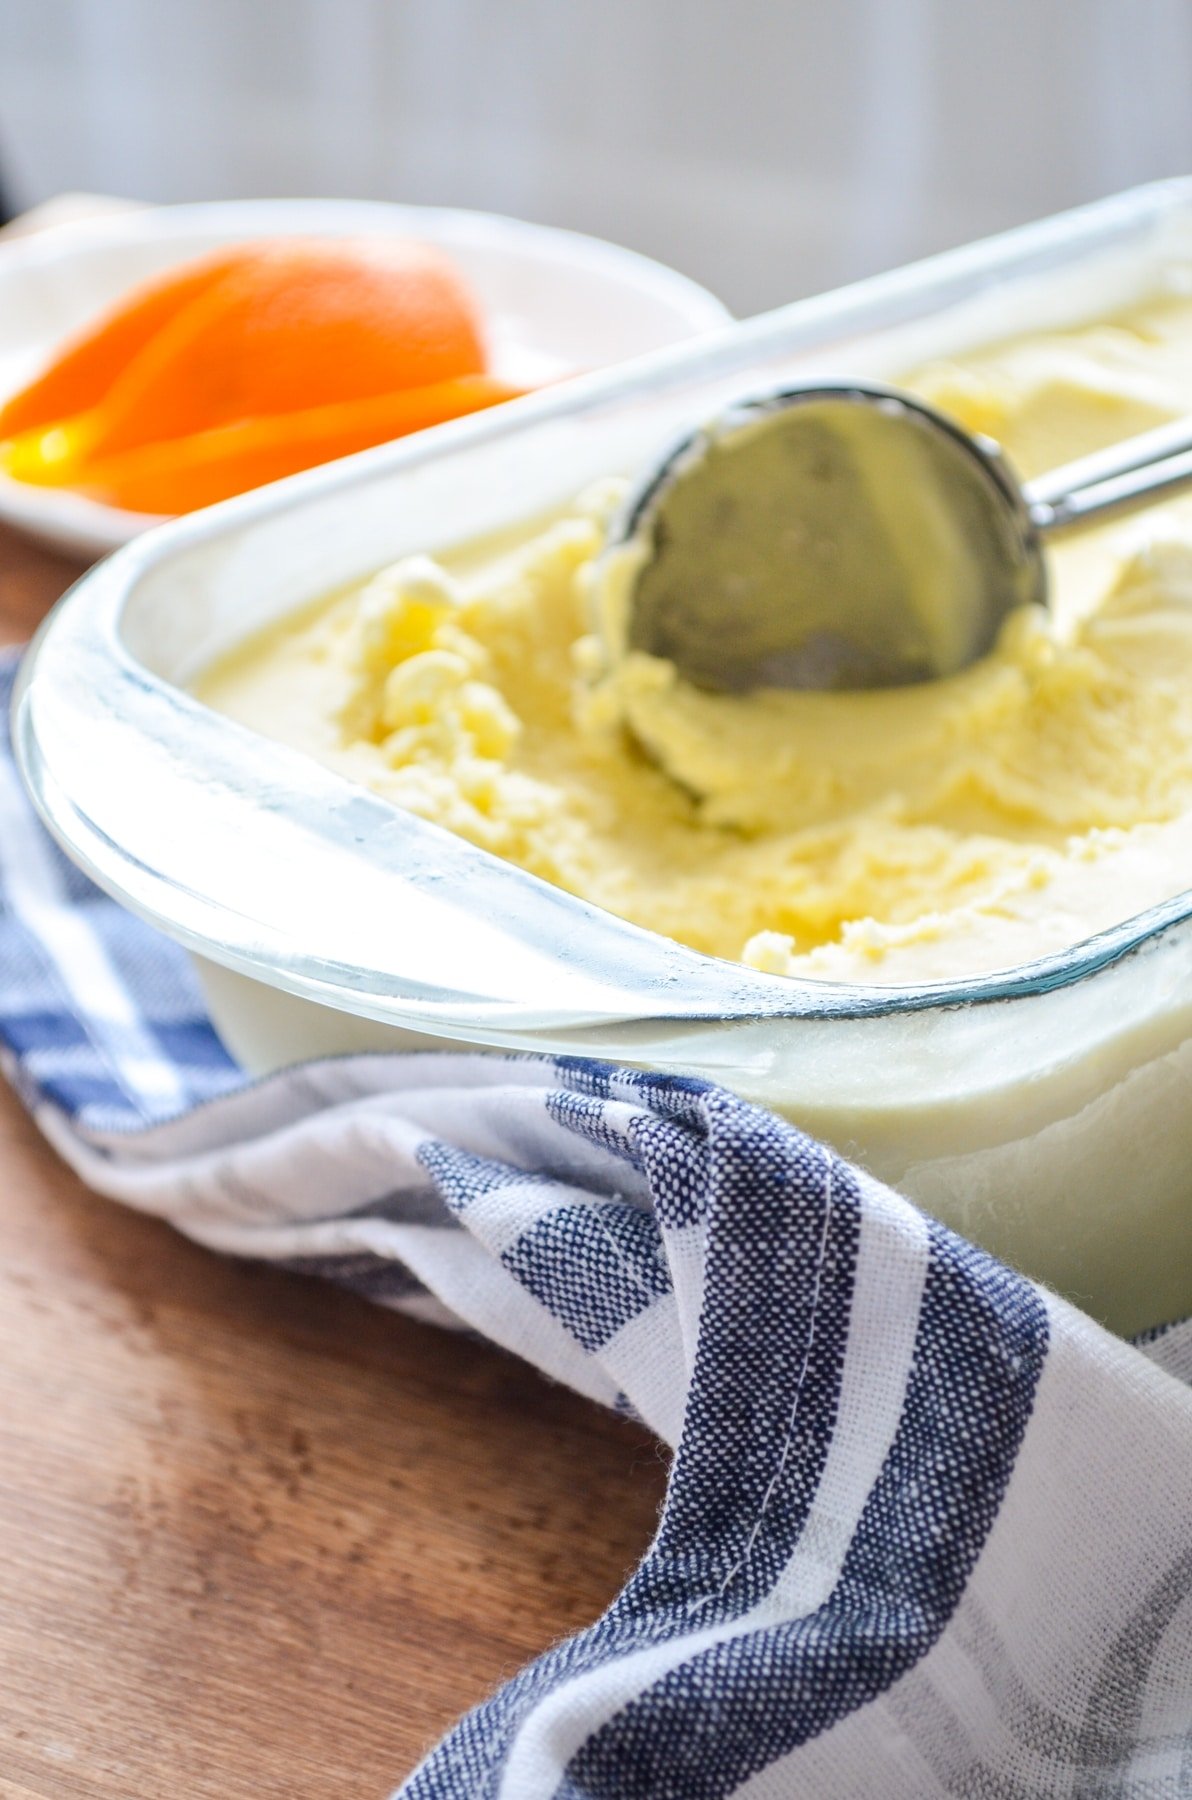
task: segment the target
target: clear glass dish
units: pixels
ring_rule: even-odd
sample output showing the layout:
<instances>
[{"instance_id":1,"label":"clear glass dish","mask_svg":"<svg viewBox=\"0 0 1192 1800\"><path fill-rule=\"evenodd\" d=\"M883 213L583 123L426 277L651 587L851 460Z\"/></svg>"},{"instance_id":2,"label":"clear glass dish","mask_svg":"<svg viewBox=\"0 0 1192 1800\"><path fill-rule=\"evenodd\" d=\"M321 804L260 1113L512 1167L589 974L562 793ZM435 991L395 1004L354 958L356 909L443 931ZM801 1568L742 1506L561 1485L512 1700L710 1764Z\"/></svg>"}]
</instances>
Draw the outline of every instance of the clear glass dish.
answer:
<instances>
[{"instance_id":1,"label":"clear glass dish","mask_svg":"<svg viewBox=\"0 0 1192 1800\"><path fill-rule=\"evenodd\" d=\"M507 407L312 472L150 532L96 568L58 605L28 654L13 709L20 766L43 818L67 852L108 891L205 959L219 1025L259 1065L321 1049L431 1039L592 1054L714 1078L792 1118L917 1199L930 1211L1127 1332L1192 1310L1192 895L1184 894L1049 959L966 982L895 989L788 980L703 956L597 910L211 712L185 691L199 669L247 633L400 556L470 541L552 509L594 478L635 467L732 396L795 374L882 375L1016 331L1076 322L1153 290L1173 264L1192 264L1192 181L1160 184L747 322Z\"/></svg>"}]
</instances>

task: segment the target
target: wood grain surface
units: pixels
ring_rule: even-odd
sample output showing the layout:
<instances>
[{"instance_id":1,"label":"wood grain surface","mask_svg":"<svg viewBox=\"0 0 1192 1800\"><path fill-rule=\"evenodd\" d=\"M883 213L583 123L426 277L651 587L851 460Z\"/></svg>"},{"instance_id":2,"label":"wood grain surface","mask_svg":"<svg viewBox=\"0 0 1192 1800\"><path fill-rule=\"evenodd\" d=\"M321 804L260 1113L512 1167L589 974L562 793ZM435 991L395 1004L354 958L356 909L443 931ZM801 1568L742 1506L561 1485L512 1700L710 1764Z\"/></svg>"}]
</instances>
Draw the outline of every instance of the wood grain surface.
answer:
<instances>
[{"instance_id":1,"label":"wood grain surface","mask_svg":"<svg viewBox=\"0 0 1192 1800\"><path fill-rule=\"evenodd\" d=\"M0 1088L0 1797L4 1800L180 1800L384 1796L455 1717L533 1654L598 1614L647 1545L663 1491L665 1466L653 1441L490 1348L418 1325L320 1284L220 1259L84 1190L49 1150L8 1090ZM78 567L0 531L0 637L23 639Z\"/></svg>"}]
</instances>

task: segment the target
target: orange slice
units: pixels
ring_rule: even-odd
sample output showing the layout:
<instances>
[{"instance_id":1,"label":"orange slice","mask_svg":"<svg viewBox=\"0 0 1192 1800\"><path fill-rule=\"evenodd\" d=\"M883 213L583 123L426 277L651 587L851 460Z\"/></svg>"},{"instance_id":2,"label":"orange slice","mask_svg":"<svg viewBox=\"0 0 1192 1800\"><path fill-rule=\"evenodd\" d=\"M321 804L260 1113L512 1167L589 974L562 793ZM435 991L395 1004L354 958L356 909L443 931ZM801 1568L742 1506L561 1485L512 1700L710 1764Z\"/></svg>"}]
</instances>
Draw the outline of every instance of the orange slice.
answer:
<instances>
[{"instance_id":1,"label":"orange slice","mask_svg":"<svg viewBox=\"0 0 1192 1800\"><path fill-rule=\"evenodd\" d=\"M481 373L486 365L479 316L461 278L444 258L428 247L395 239L301 240L255 246L255 253L205 287L152 338L113 383L104 399L91 451L106 454L254 418L369 397Z\"/></svg>"},{"instance_id":2,"label":"orange slice","mask_svg":"<svg viewBox=\"0 0 1192 1800\"><path fill-rule=\"evenodd\" d=\"M508 398L520 391L489 377L479 311L461 276L438 250L391 237L277 240L239 245L173 270L140 288L69 345L51 367L0 410L0 465L14 478L36 484L74 487L131 510L158 513L182 512L325 461Z\"/></svg>"}]
</instances>

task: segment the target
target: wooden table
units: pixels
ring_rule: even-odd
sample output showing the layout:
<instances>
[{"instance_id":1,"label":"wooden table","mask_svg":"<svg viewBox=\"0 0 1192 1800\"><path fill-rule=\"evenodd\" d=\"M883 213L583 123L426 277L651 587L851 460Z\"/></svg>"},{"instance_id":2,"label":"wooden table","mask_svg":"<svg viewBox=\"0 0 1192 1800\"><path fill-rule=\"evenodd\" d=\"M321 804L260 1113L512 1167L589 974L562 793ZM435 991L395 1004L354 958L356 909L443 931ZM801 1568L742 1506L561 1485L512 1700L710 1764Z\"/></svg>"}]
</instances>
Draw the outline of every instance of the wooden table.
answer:
<instances>
[{"instance_id":1,"label":"wooden table","mask_svg":"<svg viewBox=\"0 0 1192 1800\"><path fill-rule=\"evenodd\" d=\"M50 1151L7 1089L0 1089L0 1798L7 1800L102 1796L133 1800L384 1796L456 1716L532 1655L598 1614L646 1546L664 1488L663 1458L651 1439L491 1349L418 1325L316 1282L223 1260L85 1190ZM23 639L78 568L0 532L0 632Z\"/></svg>"}]
</instances>

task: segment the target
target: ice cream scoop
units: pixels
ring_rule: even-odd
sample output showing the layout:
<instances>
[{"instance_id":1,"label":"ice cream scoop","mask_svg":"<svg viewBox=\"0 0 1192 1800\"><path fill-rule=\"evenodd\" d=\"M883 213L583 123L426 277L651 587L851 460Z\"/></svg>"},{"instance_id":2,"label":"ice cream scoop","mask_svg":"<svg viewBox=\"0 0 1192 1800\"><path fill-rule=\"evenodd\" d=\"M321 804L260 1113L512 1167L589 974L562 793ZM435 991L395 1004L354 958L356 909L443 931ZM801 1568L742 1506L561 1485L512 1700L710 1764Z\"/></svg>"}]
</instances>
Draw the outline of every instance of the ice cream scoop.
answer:
<instances>
[{"instance_id":1,"label":"ice cream scoop","mask_svg":"<svg viewBox=\"0 0 1192 1800\"><path fill-rule=\"evenodd\" d=\"M891 388L857 381L817 382L746 398L682 440L635 486L610 529L605 557L620 567L621 604L604 612L606 647L614 659L634 649L668 661L696 687L736 693L756 688L859 689L906 685L953 674L989 651L1010 611L1048 599L1044 538L1114 510L1137 506L1192 479L1192 418L1163 426L1021 484L996 443L969 432L924 402Z\"/></svg>"}]
</instances>

